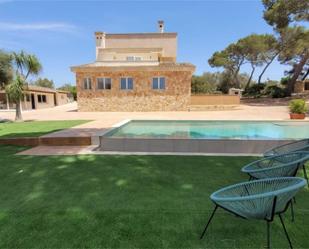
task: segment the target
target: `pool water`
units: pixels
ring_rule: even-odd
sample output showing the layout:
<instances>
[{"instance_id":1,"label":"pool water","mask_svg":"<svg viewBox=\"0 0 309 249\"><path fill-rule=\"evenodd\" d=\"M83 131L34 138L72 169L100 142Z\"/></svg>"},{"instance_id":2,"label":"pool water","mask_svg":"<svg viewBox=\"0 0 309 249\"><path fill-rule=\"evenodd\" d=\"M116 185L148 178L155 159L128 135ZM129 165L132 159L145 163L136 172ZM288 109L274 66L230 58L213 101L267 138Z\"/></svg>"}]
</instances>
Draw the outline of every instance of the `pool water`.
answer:
<instances>
[{"instance_id":1,"label":"pool water","mask_svg":"<svg viewBox=\"0 0 309 249\"><path fill-rule=\"evenodd\" d=\"M125 138L177 138L200 139L231 139L262 140L275 140L298 139L309 138L309 122L301 121L266 121L268 122L260 121L165 121L133 120L109 132L105 135L106 137Z\"/></svg>"}]
</instances>

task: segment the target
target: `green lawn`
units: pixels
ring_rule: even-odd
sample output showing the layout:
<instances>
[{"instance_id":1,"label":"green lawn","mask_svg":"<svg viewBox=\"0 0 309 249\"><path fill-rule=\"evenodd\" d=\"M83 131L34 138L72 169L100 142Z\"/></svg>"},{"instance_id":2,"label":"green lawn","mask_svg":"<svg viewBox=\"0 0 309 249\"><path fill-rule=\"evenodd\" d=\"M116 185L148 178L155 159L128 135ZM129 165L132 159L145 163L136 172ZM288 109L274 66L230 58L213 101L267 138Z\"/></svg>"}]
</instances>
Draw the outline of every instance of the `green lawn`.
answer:
<instances>
[{"instance_id":1,"label":"green lawn","mask_svg":"<svg viewBox=\"0 0 309 249\"><path fill-rule=\"evenodd\" d=\"M62 120L60 121L39 121L13 122L4 122L0 123L0 138L9 137L36 137L41 136L45 134L57 131L79 125L90 121L86 120Z\"/></svg>"},{"instance_id":2,"label":"green lawn","mask_svg":"<svg viewBox=\"0 0 309 249\"><path fill-rule=\"evenodd\" d=\"M0 248L263 248L266 241L266 226L264 222L248 221L233 216L222 210L216 215L207 235L202 241L198 239L212 210L213 206L208 196L215 190L226 185L247 180L247 176L240 173L240 167L254 159L249 157L200 157L178 156L106 156L92 155L70 156L18 156L14 155L22 147L0 146ZM309 248L309 194L307 188L298 193L296 208L296 221L291 224L289 211L284 215L288 231L296 248ZM271 228L273 248L288 248L287 244L278 219L276 219Z\"/></svg>"}]
</instances>

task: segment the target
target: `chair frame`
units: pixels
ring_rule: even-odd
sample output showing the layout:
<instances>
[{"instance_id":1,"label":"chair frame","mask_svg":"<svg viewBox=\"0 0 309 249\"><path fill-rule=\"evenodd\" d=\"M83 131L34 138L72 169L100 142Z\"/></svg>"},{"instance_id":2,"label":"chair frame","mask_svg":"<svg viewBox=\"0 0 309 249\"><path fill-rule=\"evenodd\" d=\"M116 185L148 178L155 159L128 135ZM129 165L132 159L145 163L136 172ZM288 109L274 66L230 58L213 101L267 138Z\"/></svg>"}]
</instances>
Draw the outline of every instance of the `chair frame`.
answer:
<instances>
[{"instance_id":1,"label":"chair frame","mask_svg":"<svg viewBox=\"0 0 309 249\"><path fill-rule=\"evenodd\" d=\"M291 142L278 146L272 148L264 153L263 155L265 158L274 156L279 155L280 155L292 152L301 151L309 151L309 143L309 139L301 139L303 140L299 140ZM307 141L308 143L308 145L302 147L298 149L294 149L289 151L290 152L280 152L280 148L289 147L287 146L300 142L304 142L302 141ZM309 181L308 176L306 170L305 164L304 164L301 166L303 170L304 178L306 179L308 187L309 189ZM273 154L269 155L270 152L273 152ZM276 151L279 149L279 152Z\"/></svg>"},{"instance_id":2,"label":"chair frame","mask_svg":"<svg viewBox=\"0 0 309 249\"><path fill-rule=\"evenodd\" d=\"M309 181L306 170L305 166L305 162L309 160L309 153L308 151L296 150L298 151L293 151L286 153L279 154L271 156L264 156L264 158L260 159L249 164L248 164L241 169L243 169L248 166L257 162L262 161L266 159L270 159L285 155L291 154L295 153L300 152L308 153L308 158L306 159L300 159L296 160L293 162L289 162L284 165L276 167L284 167L294 163L298 163L298 166L292 176L296 176L297 173L300 168L304 169L303 170L304 178L306 179L308 187L309 187ZM244 172L243 170L243 172L248 174L249 176L249 182L250 180L259 179L266 179L264 178L257 178L251 175L250 172ZM309 145L308 148L309 150Z\"/></svg>"},{"instance_id":3,"label":"chair frame","mask_svg":"<svg viewBox=\"0 0 309 249\"><path fill-rule=\"evenodd\" d=\"M286 212L290 205L292 210L293 210L293 198L288 201L287 202L283 211L277 213L275 212L277 203L277 195L274 195L272 209L270 218L265 217L264 219L266 222L267 245L267 248L271 248L270 237L270 226L272 222L273 222L276 215L278 215L287 240L291 249L293 249L293 246L289 235L286 229L286 227L284 221L282 217L282 214ZM228 212L233 214L238 217L248 220L248 218L243 216L220 205L213 200L212 201L215 205L214 209L206 224L206 225L200 237L202 240L206 233L209 226L213 219L215 214L219 207Z\"/></svg>"},{"instance_id":4,"label":"chair frame","mask_svg":"<svg viewBox=\"0 0 309 249\"><path fill-rule=\"evenodd\" d=\"M309 183L305 167L305 162L309 160L309 154L307 159L300 159L293 161L295 162L289 162L285 164L287 165L277 166L278 167L286 167L291 164L297 163L298 166L297 167L295 170L295 171L292 176L295 177L297 174L299 168L302 168L304 173L304 178L305 178L307 182L307 186L309 187ZM242 168L243 169L248 166L257 162L282 156L283 155L291 154L299 152L303 152L301 151L295 151L293 152L285 153L267 157L263 157L265 158L253 162L247 165ZM293 223L295 220L295 216L294 211L293 200L290 204L291 209L291 213L292 221ZM253 180L262 179L266 179L264 178L257 178L251 175L250 172L245 172L242 170L243 172L248 174L249 176L249 181ZM293 197L294 203L296 203L296 199L294 198ZM306 151L305 151L305 152L309 153Z\"/></svg>"},{"instance_id":5,"label":"chair frame","mask_svg":"<svg viewBox=\"0 0 309 249\"><path fill-rule=\"evenodd\" d=\"M303 140L298 140L294 141L278 146L273 147L267 151L265 152L264 152L263 156L266 157L273 156L277 155L284 154L291 152L300 151L304 151L309 150L309 143L309 139L301 139ZM308 143L306 146L303 146L297 149L293 149L288 151L282 152L280 152L280 149L285 147L289 147L287 146L298 143L303 141L307 141ZM278 150L279 148L279 152L277 152ZM271 154L269 153L274 152Z\"/></svg>"}]
</instances>

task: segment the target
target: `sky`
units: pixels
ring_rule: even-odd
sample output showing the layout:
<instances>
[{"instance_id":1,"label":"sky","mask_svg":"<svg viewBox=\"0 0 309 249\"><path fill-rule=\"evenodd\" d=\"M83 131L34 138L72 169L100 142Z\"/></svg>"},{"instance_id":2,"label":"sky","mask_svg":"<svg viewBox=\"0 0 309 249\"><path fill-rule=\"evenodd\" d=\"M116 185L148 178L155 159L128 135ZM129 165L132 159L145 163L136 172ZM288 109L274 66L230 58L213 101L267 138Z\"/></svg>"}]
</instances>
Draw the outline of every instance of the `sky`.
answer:
<instances>
[{"instance_id":1,"label":"sky","mask_svg":"<svg viewBox=\"0 0 309 249\"><path fill-rule=\"evenodd\" d=\"M219 70L209 66L207 61L215 51L221 50L231 43L252 33L273 33L272 29L263 19L263 8L261 0L182 0L178 1L174 0L167 1L159 0L136 0L132 1L126 0L102 1L80 0L28 1L0 0L0 48L9 51L18 51L22 50L37 55L43 66L43 70L40 76L52 79L57 87L67 83L75 84L75 76L70 70L70 66L90 63L95 60L95 48L94 31L101 31L109 33L157 32L157 20L165 20L165 32L178 32L178 62L190 62L196 66L196 74L201 74L206 71L214 72ZM286 67L275 62L266 73L264 79L268 78L278 80L283 77ZM245 66L241 71L245 72L249 70L249 66ZM254 78L258 77L258 69Z\"/></svg>"}]
</instances>

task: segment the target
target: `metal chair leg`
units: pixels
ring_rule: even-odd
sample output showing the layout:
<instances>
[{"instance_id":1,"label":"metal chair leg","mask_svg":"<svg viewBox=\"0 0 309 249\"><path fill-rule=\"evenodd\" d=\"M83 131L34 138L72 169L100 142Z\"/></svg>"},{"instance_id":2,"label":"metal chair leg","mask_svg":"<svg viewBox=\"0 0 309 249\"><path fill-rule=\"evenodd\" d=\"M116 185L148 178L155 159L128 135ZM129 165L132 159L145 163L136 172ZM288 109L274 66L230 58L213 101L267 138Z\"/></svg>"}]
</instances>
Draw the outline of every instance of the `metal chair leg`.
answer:
<instances>
[{"instance_id":1,"label":"metal chair leg","mask_svg":"<svg viewBox=\"0 0 309 249\"><path fill-rule=\"evenodd\" d=\"M270 221L267 221L267 248L270 249Z\"/></svg>"},{"instance_id":2,"label":"metal chair leg","mask_svg":"<svg viewBox=\"0 0 309 249\"><path fill-rule=\"evenodd\" d=\"M302 165L303 169L304 177L306 179L308 187L309 187L309 182L306 170L305 165L305 164Z\"/></svg>"},{"instance_id":3,"label":"metal chair leg","mask_svg":"<svg viewBox=\"0 0 309 249\"><path fill-rule=\"evenodd\" d=\"M293 200L291 200L290 203L291 209L291 213L292 221L293 223L295 219L294 210Z\"/></svg>"},{"instance_id":4,"label":"metal chair leg","mask_svg":"<svg viewBox=\"0 0 309 249\"><path fill-rule=\"evenodd\" d=\"M211 215L205 228L201 236L200 237L201 240L204 236L206 232L208 227L211 222L218 207L218 205L216 205Z\"/></svg>"},{"instance_id":5,"label":"metal chair leg","mask_svg":"<svg viewBox=\"0 0 309 249\"><path fill-rule=\"evenodd\" d=\"M283 228L287 239L289 243L290 248L293 249L293 247L290 239L288 234L283 220L281 214L279 214L279 217Z\"/></svg>"}]
</instances>

